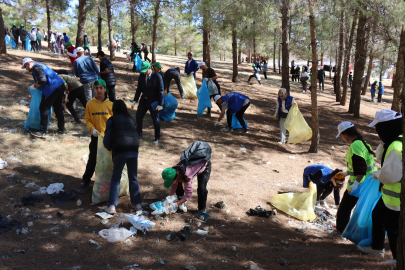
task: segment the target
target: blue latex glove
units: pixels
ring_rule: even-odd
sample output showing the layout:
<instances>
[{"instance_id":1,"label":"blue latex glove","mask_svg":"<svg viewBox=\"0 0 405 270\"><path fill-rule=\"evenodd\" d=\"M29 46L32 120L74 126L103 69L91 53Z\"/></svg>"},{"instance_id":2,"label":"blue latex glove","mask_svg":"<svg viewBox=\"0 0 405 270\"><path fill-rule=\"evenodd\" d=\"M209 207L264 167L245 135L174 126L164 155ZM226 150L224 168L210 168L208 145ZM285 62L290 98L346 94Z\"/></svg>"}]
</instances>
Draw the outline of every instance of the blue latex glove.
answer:
<instances>
[{"instance_id":1,"label":"blue latex glove","mask_svg":"<svg viewBox=\"0 0 405 270\"><path fill-rule=\"evenodd\" d=\"M360 184L360 183L356 181L353 183L354 184L350 186L350 188L349 192L351 193L355 190L357 189Z\"/></svg>"}]
</instances>

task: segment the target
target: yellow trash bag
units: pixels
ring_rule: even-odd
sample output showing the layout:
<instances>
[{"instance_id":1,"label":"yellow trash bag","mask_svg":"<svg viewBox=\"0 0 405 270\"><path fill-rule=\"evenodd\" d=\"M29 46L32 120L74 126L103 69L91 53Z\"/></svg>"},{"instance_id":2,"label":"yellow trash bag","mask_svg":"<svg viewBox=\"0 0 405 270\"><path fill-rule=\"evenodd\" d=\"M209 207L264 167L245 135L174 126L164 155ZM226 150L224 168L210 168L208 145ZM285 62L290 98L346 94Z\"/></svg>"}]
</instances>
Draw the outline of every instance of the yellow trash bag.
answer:
<instances>
[{"instance_id":1,"label":"yellow trash bag","mask_svg":"<svg viewBox=\"0 0 405 270\"><path fill-rule=\"evenodd\" d=\"M191 75L185 77L181 77L181 85L182 83L185 98L189 99L193 99L197 98L197 89L193 74L189 74Z\"/></svg>"},{"instance_id":2,"label":"yellow trash bag","mask_svg":"<svg viewBox=\"0 0 405 270\"><path fill-rule=\"evenodd\" d=\"M98 204L109 200L110 185L113 171L113 167L112 152L108 151L103 144L104 135L99 135L98 139L97 158L95 172L95 182L93 188L92 201L92 205ZM125 165L123 170L121 179L120 183L120 187L119 196L123 196L129 194L129 184L127 170L127 166Z\"/></svg>"},{"instance_id":3,"label":"yellow trash bag","mask_svg":"<svg viewBox=\"0 0 405 270\"><path fill-rule=\"evenodd\" d=\"M301 220L306 221L313 221L316 217L314 210L315 208L317 192L316 189L316 184L314 184L311 181L309 185L310 189L307 193L290 193L278 194L271 198L270 202L273 206L289 215Z\"/></svg>"},{"instance_id":4,"label":"yellow trash bag","mask_svg":"<svg viewBox=\"0 0 405 270\"><path fill-rule=\"evenodd\" d=\"M311 139L312 135L312 131L300 111L297 105L293 105L290 109L286 119L285 122L285 128L288 130L289 134L288 142L286 143L298 143Z\"/></svg>"}]
</instances>

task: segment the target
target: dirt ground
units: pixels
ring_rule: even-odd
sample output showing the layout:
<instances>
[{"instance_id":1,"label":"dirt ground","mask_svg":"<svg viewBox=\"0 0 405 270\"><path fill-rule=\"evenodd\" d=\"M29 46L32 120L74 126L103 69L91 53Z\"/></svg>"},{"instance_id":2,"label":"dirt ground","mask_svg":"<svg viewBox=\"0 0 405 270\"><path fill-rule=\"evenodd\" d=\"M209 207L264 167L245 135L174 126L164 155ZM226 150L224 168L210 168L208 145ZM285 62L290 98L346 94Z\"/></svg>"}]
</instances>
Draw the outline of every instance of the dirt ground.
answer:
<instances>
[{"instance_id":1,"label":"dirt ground","mask_svg":"<svg viewBox=\"0 0 405 270\"><path fill-rule=\"evenodd\" d=\"M227 205L226 209L211 208L207 211L213 217L199 228L209 226L209 235L192 234L185 242L168 241L164 238L172 231L180 231L186 220L197 211L196 183L194 183L194 195L188 205L189 212L171 215L166 219L156 221L155 228L146 234L139 232L127 242L111 243L100 237L98 232L106 227L95 214L106 204L91 206L91 192L78 195L75 201L63 204L53 204L49 195L43 195L44 201L33 206L15 207L20 198L32 192L25 185L32 182L40 186L47 186L52 183L64 183L64 191L79 188L85 167L83 156L88 154L90 133L85 124L73 125L71 116L65 113L67 135L57 135L56 118L52 116L48 139L34 139L23 127L29 108L19 104L20 100L30 101L28 86L33 83L32 75L21 69L22 57L30 57L55 69L72 69L70 61L46 52L36 53L9 51L8 55L0 57L0 157L8 162L8 167L0 171L0 214L4 218L9 215L31 231L25 235L19 235L13 230L0 234L0 269L124 269L127 265L139 264L139 269L183 269L190 264L197 269L247 269L251 260L263 269L390 269L394 267L375 257L363 254L348 240L327 238L328 230L320 234L312 231L298 232L287 223L296 219L279 212L274 218L247 217L246 211L259 205L270 210L269 199L280 192L306 192L302 185L302 172L307 165L320 163L345 169L344 157L349 145L336 136L338 124L342 121L352 121L364 135L366 140L375 150L379 140L373 129L367 127L378 110L389 108L392 100L392 89L387 86L383 104L371 103L369 94L362 96L361 119L356 119L346 113L348 108L335 103L331 81L327 79L324 92L318 94L320 124L320 148L317 154L308 153L310 141L298 144L278 145L280 138L278 123L272 119L281 76L271 73L261 87L253 78L251 86L246 83L251 71L249 64L239 65L241 71L238 83L231 83L232 63L213 61L212 66L217 72L222 93L237 91L250 97L251 105L244 115L250 130L248 135L237 131L226 133L214 126L219 113L215 105L211 119L204 115L196 119L197 100L181 100L175 83L170 90L179 101L175 120L162 123L162 135L159 145L153 145L154 132L149 114L144 118L144 138L139 149L138 177L142 196L151 191L163 200L169 193L163 186L161 172L165 167L176 165L182 151L195 140L207 141L212 147L212 172L208 187L208 208L223 200ZM117 98L129 101L133 99L139 74L130 72L132 65L126 62L122 54L118 54L118 60L113 62L117 79ZM308 123L311 123L310 93L301 93L300 83L292 83L292 94ZM164 69L180 66L183 71L185 57L156 55ZM130 213L129 195L119 199L116 215L108 225L115 223L121 213ZM102 246L97 249L87 242L92 238ZM80 117L84 123L84 109L79 105ZM386 259L393 258L386 243ZM201 86L201 70L197 77L197 87ZM166 263L162 266L154 265L159 258ZM21 162L11 162L12 156L18 158ZM77 198L84 203L80 206L75 205ZM34 212L40 215L41 219L33 219ZM332 205L333 199L328 196L327 202ZM288 261L287 266L282 266L282 260ZM191 226L197 230L196 220ZM157 200L144 200L149 204ZM33 222L33 226L28 227L28 222ZM26 251L18 254L17 249Z\"/></svg>"}]
</instances>

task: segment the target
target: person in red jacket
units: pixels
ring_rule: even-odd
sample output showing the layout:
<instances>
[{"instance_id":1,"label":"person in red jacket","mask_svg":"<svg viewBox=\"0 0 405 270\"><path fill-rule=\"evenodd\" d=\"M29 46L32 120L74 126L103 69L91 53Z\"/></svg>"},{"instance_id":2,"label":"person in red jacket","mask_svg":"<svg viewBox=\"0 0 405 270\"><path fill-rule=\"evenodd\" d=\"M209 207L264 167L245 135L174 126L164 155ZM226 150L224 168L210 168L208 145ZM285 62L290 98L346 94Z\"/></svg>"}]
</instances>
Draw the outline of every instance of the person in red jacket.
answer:
<instances>
[{"instance_id":1,"label":"person in red jacket","mask_svg":"<svg viewBox=\"0 0 405 270\"><path fill-rule=\"evenodd\" d=\"M77 54L76 47L74 47L70 41L65 43L65 50L67 50L66 54L69 56L72 66L74 66L74 61L78 58Z\"/></svg>"}]
</instances>

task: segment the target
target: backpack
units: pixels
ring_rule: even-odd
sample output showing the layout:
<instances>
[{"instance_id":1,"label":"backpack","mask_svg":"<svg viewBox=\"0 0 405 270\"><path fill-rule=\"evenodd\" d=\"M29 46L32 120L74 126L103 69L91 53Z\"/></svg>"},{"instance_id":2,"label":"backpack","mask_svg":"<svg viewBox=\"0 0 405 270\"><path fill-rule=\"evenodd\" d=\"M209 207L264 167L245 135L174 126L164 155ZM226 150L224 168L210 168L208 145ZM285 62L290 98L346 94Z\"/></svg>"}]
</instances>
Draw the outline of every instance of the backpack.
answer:
<instances>
[{"instance_id":1,"label":"backpack","mask_svg":"<svg viewBox=\"0 0 405 270\"><path fill-rule=\"evenodd\" d=\"M185 149L181 155L180 160L180 164L182 164L184 168L186 170L186 166L195 164L202 161L208 161L212 158L211 157L212 150L208 143L200 141L194 141L190 146Z\"/></svg>"}]
</instances>

